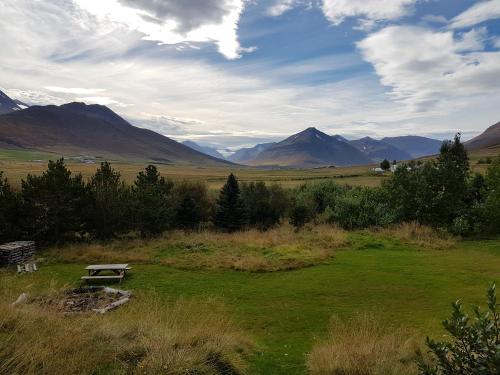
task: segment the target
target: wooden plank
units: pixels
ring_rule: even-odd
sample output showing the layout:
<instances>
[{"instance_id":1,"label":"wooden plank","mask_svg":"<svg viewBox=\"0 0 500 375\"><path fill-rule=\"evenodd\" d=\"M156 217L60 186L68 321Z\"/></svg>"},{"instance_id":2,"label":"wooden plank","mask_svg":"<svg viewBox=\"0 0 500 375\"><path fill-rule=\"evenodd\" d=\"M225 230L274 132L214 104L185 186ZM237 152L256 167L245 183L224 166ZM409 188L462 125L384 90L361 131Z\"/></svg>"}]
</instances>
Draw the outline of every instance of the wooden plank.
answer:
<instances>
[{"instance_id":1,"label":"wooden plank","mask_svg":"<svg viewBox=\"0 0 500 375\"><path fill-rule=\"evenodd\" d=\"M85 280L102 279L122 279L123 277L123 275L109 275L104 276L82 276L81 279Z\"/></svg>"},{"instance_id":2,"label":"wooden plank","mask_svg":"<svg viewBox=\"0 0 500 375\"><path fill-rule=\"evenodd\" d=\"M121 270L126 269L128 268L128 264L103 264L99 265L90 265L85 268L87 270Z\"/></svg>"}]
</instances>

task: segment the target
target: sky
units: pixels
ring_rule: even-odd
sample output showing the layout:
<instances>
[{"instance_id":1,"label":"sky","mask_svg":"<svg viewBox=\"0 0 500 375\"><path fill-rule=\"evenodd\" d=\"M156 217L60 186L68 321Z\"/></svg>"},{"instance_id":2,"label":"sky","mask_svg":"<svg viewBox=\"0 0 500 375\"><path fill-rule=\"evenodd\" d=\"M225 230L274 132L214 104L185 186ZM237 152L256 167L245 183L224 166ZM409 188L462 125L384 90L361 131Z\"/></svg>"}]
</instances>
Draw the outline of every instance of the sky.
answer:
<instances>
[{"instance_id":1,"label":"sky","mask_svg":"<svg viewBox=\"0 0 500 375\"><path fill-rule=\"evenodd\" d=\"M312 125L329 134L340 134L348 138L396 136L411 134L447 139L460 130L466 140L500 120L500 0L117 0L1 0L0 5L0 88L12 97L33 105L59 104L76 101L106 105L135 125L148 128L180 141L191 140L203 145L211 145L224 152L264 142L280 140Z\"/></svg>"}]
</instances>

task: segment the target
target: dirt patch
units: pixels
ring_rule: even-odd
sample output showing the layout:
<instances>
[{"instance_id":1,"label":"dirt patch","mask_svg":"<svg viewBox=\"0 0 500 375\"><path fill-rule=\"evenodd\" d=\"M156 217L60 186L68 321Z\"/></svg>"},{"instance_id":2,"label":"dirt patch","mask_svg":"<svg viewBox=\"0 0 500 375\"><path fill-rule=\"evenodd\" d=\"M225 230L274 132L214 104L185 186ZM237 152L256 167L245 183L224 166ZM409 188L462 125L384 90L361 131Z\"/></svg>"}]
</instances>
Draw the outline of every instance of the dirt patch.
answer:
<instances>
[{"instance_id":1,"label":"dirt patch","mask_svg":"<svg viewBox=\"0 0 500 375\"><path fill-rule=\"evenodd\" d=\"M52 308L59 312L66 313L104 312L110 310L110 306L114 307L116 303L130 297L130 293L128 292L105 287L93 286L89 287L83 287L70 289L56 295L50 296L43 296L34 298L31 302Z\"/></svg>"}]
</instances>

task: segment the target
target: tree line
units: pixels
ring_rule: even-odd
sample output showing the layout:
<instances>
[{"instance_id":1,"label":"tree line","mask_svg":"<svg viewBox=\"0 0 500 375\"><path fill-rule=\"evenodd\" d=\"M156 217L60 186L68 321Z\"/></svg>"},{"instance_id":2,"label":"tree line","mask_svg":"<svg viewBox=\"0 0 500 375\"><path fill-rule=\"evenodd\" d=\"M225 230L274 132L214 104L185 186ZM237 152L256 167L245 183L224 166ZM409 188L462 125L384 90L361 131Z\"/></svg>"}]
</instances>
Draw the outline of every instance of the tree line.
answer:
<instances>
[{"instance_id":1,"label":"tree line","mask_svg":"<svg viewBox=\"0 0 500 375\"><path fill-rule=\"evenodd\" d=\"M0 171L0 240L31 239L44 243L58 243L70 240L108 239L130 233L137 233L143 236L153 236L172 229L197 230L208 228L230 232L251 228L265 230L287 220L298 229L309 222L334 223L350 230L413 221L464 236L483 234L494 235L500 233L500 157L491 162L485 175L471 173L467 152L458 135L451 141L444 142L437 159L400 165L381 187L355 187L338 185L333 180L286 190L277 184L267 185L262 182L240 183L232 173L218 194L213 194L203 182L173 181L163 177L152 164L137 174L133 185L126 185L119 172L107 162L103 162L92 177L86 182L80 174L72 174L65 164L64 159L49 162L47 170L40 175L29 175L23 180L19 191L14 191Z\"/></svg>"}]
</instances>

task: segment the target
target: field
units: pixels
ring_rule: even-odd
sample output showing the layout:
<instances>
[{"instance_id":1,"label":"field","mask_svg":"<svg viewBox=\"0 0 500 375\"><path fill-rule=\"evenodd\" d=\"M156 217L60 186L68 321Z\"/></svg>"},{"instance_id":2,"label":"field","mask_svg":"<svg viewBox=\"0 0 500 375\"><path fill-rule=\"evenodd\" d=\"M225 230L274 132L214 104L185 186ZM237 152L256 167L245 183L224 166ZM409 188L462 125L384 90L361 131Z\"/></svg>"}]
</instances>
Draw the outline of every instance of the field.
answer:
<instances>
[{"instance_id":1,"label":"field","mask_svg":"<svg viewBox=\"0 0 500 375\"><path fill-rule=\"evenodd\" d=\"M200 167L188 165L175 165L157 164L158 169L162 175L177 180L194 180L205 181L211 189L219 189L224 183L229 173L234 173L240 181L262 181L268 183L277 183L286 188L291 188L307 183L321 182L326 179L333 179L340 184L347 184L355 186L379 186L389 174L376 174L370 170L377 165L346 167L308 169L304 170L296 169L261 169L241 166L227 167ZM48 161L58 159L60 155L32 151L0 150L0 170L4 172L14 187L19 187L21 180L25 178L28 173L35 174L40 174L45 170ZM146 161L126 161L117 159L111 162L114 168L118 169L127 183L132 183L138 172L146 166ZM74 173L81 173L86 178L90 177L96 170L100 161L93 159L91 163L87 163L80 158L71 158L65 158L68 166ZM477 163L480 158L497 156L500 152L497 148L472 152L470 156L473 171L484 173L488 165Z\"/></svg>"},{"instance_id":2,"label":"field","mask_svg":"<svg viewBox=\"0 0 500 375\"><path fill-rule=\"evenodd\" d=\"M224 183L229 173L234 173L242 181L261 181L280 184L284 187L294 187L306 183L313 183L332 177L342 184L370 186L378 186L385 177L371 173L372 166L366 166L338 168L323 168L303 170L294 169L278 170L266 170L242 166L226 167L205 167L157 164L158 169L162 175L177 180L198 180L205 181L211 189L219 189ZM59 159L58 155L28 151L0 150L0 171L4 171L6 175L14 186L19 186L21 180L25 178L28 173L39 174L45 170L48 160ZM146 166L146 162L116 160L111 162L114 168L118 169L127 183L132 183L138 172ZM86 178L92 175L100 164L98 159L93 164L88 164L77 159L66 158L68 167L75 173L81 173Z\"/></svg>"},{"instance_id":3,"label":"field","mask_svg":"<svg viewBox=\"0 0 500 375\"><path fill-rule=\"evenodd\" d=\"M315 227L296 233L291 228L283 227L259 236L257 232L229 235L199 234L189 235L176 232L155 240L122 241L100 245L77 245L47 249L41 255L40 271L34 274L18 276L10 269L0 270L0 295L3 301L13 301L22 291L34 295L47 293L65 286L76 286L86 264L96 261L127 261L134 265L133 271L119 287L133 291L135 298L119 311L96 318L95 325L128 316L135 321L149 315L150 301L154 301L167 311L174 311L179 301L195 301L210 318L219 311L209 304L214 303L232 319L239 332L249 343L244 355L248 374L307 374L307 357L314 347L327 338L330 325L364 314L383 327L400 327L416 336L417 345L421 345L425 336L429 334L439 338L443 332L440 322L449 315L451 302L462 297L466 305L483 303L485 289L492 282L500 282L500 240L464 241L436 234L423 227L407 226L379 231L346 232L333 227ZM221 323L206 317L203 321L212 336ZM192 255L198 260L187 265L185 258ZM214 266L214 255L222 265ZM201 314L194 314L192 319L201 319ZM276 264L286 264L282 271ZM116 373L109 369L100 373Z\"/></svg>"}]
</instances>

